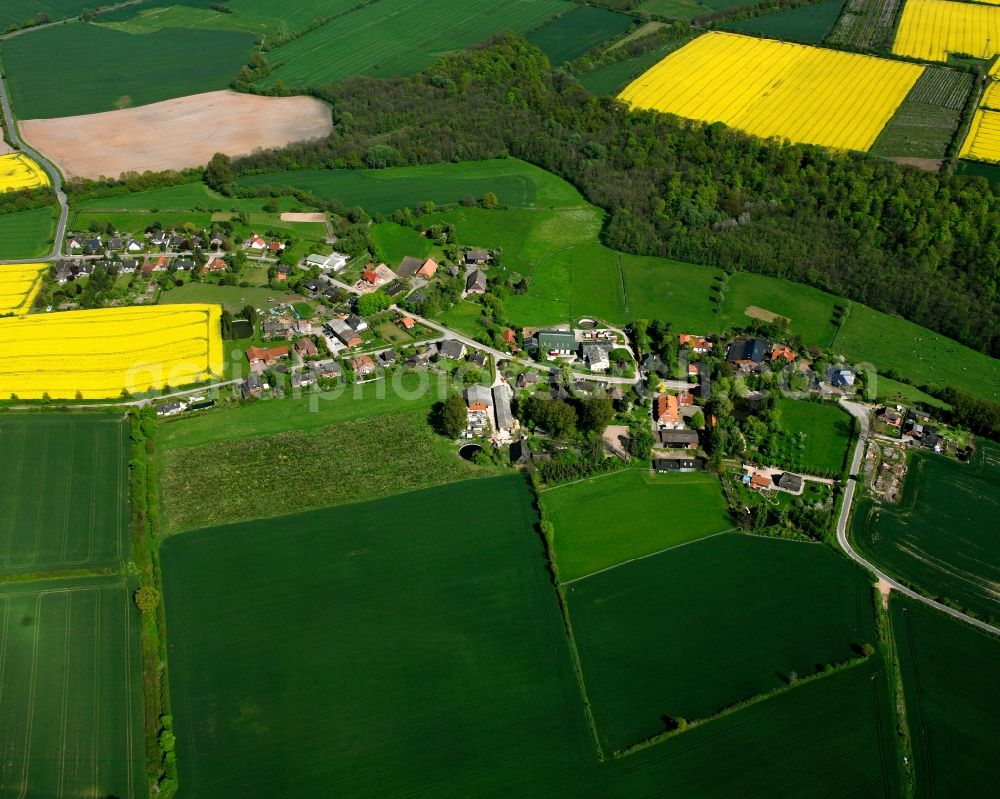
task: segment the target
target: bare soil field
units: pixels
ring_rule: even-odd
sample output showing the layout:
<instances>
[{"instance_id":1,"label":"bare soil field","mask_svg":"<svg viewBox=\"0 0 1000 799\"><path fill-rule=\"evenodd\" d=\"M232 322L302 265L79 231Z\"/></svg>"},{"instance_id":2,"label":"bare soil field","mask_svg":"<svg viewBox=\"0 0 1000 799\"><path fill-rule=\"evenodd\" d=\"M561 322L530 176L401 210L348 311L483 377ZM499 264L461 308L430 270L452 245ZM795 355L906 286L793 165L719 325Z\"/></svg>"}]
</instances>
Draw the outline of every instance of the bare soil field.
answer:
<instances>
[{"instance_id":1,"label":"bare soil field","mask_svg":"<svg viewBox=\"0 0 1000 799\"><path fill-rule=\"evenodd\" d=\"M939 172L944 162L940 159L909 157L890 157L889 160L901 165L906 165L913 166L928 172Z\"/></svg>"},{"instance_id":2,"label":"bare soil field","mask_svg":"<svg viewBox=\"0 0 1000 799\"><path fill-rule=\"evenodd\" d=\"M785 318L780 315L757 306L750 306L745 309L745 314L750 317L756 319L769 323Z\"/></svg>"},{"instance_id":3,"label":"bare soil field","mask_svg":"<svg viewBox=\"0 0 1000 799\"><path fill-rule=\"evenodd\" d=\"M313 98L252 96L225 90L184 97L134 108L79 116L21 121L18 126L24 139L56 163L67 177L118 177L122 172L176 170L206 164L217 151L236 156L248 154L259 148L280 147L292 142L314 139L328 135L332 128L330 107Z\"/></svg>"},{"instance_id":4,"label":"bare soil field","mask_svg":"<svg viewBox=\"0 0 1000 799\"><path fill-rule=\"evenodd\" d=\"M283 212L280 217L281 221L298 222L309 222L326 223L326 215L321 212Z\"/></svg>"},{"instance_id":5,"label":"bare soil field","mask_svg":"<svg viewBox=\"0 0 1000 799\"><path fill-rule=\"evenodd\" d=\"M10 154L15 150L0 136L0 155Z\"/></svg>"}]
</instances>

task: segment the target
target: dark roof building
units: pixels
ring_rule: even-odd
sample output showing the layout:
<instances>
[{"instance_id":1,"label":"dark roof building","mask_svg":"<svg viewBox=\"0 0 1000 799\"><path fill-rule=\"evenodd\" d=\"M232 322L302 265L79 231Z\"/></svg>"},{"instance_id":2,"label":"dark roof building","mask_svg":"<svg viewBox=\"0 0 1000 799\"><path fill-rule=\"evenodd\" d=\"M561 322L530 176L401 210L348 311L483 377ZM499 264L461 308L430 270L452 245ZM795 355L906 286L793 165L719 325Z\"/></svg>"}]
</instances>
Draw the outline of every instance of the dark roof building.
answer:
<instances>
[{"instance_id":1,"label":"dark roof building","mask_svg":"<svg viewBox=\"0 0 1000 799\"><path fill-rule=\"evenodd\" d=\"M797 493L801 491L803 486L803 477L792 473L786 472L781 474L777 482L778 487L785 490L793 493Z\"/></svg>"},{"instance_id":2,"label":"dark roof building","mask_svg":"<svg viewBox=\"0 0 1000 799\"><path fill-rule=\"evenodd\" d=\"M662 429L657 431L657 435L659 444L665 447L688 448L697 446L699 442L699 437L697 431L691 430Z\"/></svg>"},{"instance_id":3,"label":"dark roof building","mask_svg":"<svg viewBox=\"0 0 1000 799\"><path fill-rule=\"evenodd\" d=\"M406 279L414 276L423 265L424 260L410 256L405 256L401 261L399 265L395 270L396 274L401 278Z\"/></svg>"},{"instance_id":4,"label":"dark roof building","mask_svg":"<svg viewBox=\"0 0 1000 799\"><path fill-rule=\"evenodd\" d=\"M460 360L465 356L466 348L462 342L454 339L448 339L441 342L439 346L439 353L441 357L457 360Z\"/></svg>"},{"instance_id":5,"label":"dark roof building","mask_svg":"<svg viewBox=\"0 0 1000 799\"><path fill-rule=\"evenodd\" d=\"M657 472L664 473L700 471L704 469L705 463L704 459L700 458L660 458L653 460L653 469Z\"/></svg>"},{"instance_id":6,"label":"dark roof building","mask_svg":"<svg viewBox=\"0 0 1000 799\"><path fill-rule=\"evenodd\" d=\"M756 338L740 340L731 342L727 350L726 358L728 362L740 365L758 365L765 360L765 355L770 353L772 348L769 342Z\"/></svg>"}]
</instances>

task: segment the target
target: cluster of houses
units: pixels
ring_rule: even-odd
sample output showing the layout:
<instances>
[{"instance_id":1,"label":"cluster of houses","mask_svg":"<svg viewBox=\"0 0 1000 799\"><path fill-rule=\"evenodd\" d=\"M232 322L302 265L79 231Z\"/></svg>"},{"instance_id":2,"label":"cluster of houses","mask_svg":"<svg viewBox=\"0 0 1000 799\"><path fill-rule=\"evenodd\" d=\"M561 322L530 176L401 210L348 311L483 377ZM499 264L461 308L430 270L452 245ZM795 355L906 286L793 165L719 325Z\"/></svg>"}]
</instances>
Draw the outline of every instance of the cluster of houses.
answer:
<instances>
[{"instance_id":1,"label":"cluster of houses","mask_svg":"<svg viewBox=\"0 0 1000 799\"><path fill-rule=\"evenodd\" d=\"M70 234L66 241L67 253L88 256L103 255L110 257L116 254L138 254L154 250L166 253L188 253L197 248L220 251L227 240L222 232L214 230L194 234L173 229L148 229L143 235L116 233L108 235L96 233ZM286 246L285 242L276 239L268 240L255 233L241 243L242 248L252 254L278 256L283 252Z\"/></svg>"},{"instance_id":2,"label":"cluster of houses","mask_svg":"<svg viewBox=\"0 0 1000 799\"><path fill-rule=\"evenodd\" d=\"M908 409L901 405L883 407L876 412L876 418L888 427L897 430L902 438L932 450L940 452L942 448L942 438L937 427L930 423L933 421L929 414L918 410Z\"/></svg>"},{"instance_id":3,"label":"cluster of houses","mask_svg":"<svg viewBox=\"0 0 1000 799\"><path fill-rule=\"evenodd\" d=\"M611 352L616 348L617 336L613 331L605 329L586 330L554 329L534 330L526 328L523 332L526 348L536 350L539 357L551 361L559 360L571 363L581 363L592 372L597 373L607 372L611 366Z\"/></svg>"},{"instance_id":4,"label":"cluster of houses","mask_svg":"<svg viewBox=\"0 0 1000 799\"><path fill-rule=\"evenodd\" d=\"M802 494L804 486L804 477L790 472L782 472L774 470L761 469L748 465L742 477L742 483L754 491L763 491L780 490L797 496Z\"/></svg>"},{"instance_id":5,"label":"cluster of houses","mask_svg":"<svg viewBox=\"0 0 1000 799\"><path fill-rule=\"evenodd\" d=\"M502 382L490 388L478 384L465 389L464 398L466 402L468 423L464 436L468 438L477 437L492 437L495 443L507 443L519 424L513 416L510 402L512 394L510 387Z\"/></svg>"}]
</instances>

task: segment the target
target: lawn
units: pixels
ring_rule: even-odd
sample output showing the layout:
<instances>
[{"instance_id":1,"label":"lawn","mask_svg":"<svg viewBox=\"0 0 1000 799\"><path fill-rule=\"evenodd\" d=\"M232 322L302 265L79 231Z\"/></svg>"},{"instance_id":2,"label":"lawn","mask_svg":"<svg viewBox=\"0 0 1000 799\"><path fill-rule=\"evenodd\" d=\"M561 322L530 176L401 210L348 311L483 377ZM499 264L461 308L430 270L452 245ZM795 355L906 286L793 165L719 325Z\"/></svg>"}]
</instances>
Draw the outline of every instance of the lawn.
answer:
<instances>
[{"instance_id":1,"label":"lawn","mask_svg":"<svg viewBox=\"0 0 1000 799\"><path fill-rule=\"evenodd\" d=\"M981 438L971 462L966 465L942 456L920 453L912 453L900 505L879 505L864 498L855 510L851 533L854 541L867 558L891 575L916 586L929 595L951 601L985 618L1000 620L1000 599L996 593L1000 581L1000 533L996 521L1000 508L1000 446Z\"/></svg>"},{"instance_id":2,"label":"lawn","mask_svg":"<svg viewBox=\"0 0 1000 799\"><path fill-rule=\"evenodd\" d=\"M51 252L55 226L53 209L42 208L0 215L0 259L23 259L46 255Z\"/></svg>"},{"instance_id":3,"label":"lawn","mask_svg":"<svg viewBox=\"0 0 1000 799\"><path fill-rule=\"evenodd\" d=\"M184 449L170 449L164 453L161 474L165 528L172 532L210 525L279 515L300 510L377 498L419 488L493 473L459 457L456 447L430 429L424 409L315 427L212 443ZM198 476L202 464L211 464L212 480L204 480Z\"/></svg>"},{"instance_id":4,"label":"lawn","mask_svg":"<svg viewBox=\"0 0 1000 799\"><path fill-rule=\"evenodd\" d=\"M160 294L159 305L174 304L201 303L219 304L231 312L236 312L249 305L259 308L271 307L292 302L301 298L298 294L273 290L267 287L253 287L225 286L207 282L189 282L182 286L172 288Z\"/></svg>"},{"instance_id":5,"label":"lawn","mask_svg":"<svg viewBox=\"0 0 1000 799\"><path fill-rule=\"evenodd\" d=\"M779 449L776 464L795 471L822 476L839 477L846 467L849 448L851 443L852 417L835 403L822 403L781 398L776 406L780 412L783 431L779 437Z\"/></svg>"},{"instance_id":6,"label":"lawn","mask_svg":"<svg viewBox=\"0 0 1000 799\"><path fill-rule=\"evenodd\" d=\"M127 484L128 429L120 414L27 414L7 413L0 415L0 439L5 457L0 458L0 480L5 498L0 525L0 575L99 567L120 567L129 554Z\"/></svg>"},{"instance_id":7,"label":"lawn","mask_svg":"<svg viewBox=\"0 0 1000 799\"><path fill-rule=\"evenodd\" d=\"M949 796L986 796L994 793L1000 778L1000 764L996 757L996 743L1000 738L1000 687L996 679L996 668L1000 660L1000 640L948 618L921 604L893 596L890 606L891 618L900 658L917 781L916 797Z\"/></svg>"},{"instance_id":8,"label":"lawn","mask_svg":"<svg viewBox=\"0 0 1000 799\"><path fill-rule=\"evenodd\" d=\"M429 200L439 204L454 204L467 197L479 200L488 192L493 192L502 204L516 208L585 206L585 202L572 186L550 173L516 158L389 168L379 170L357 169L300 170L247 175L240 177L236 183L243 187L292 187L311 193L324 200L339 200L349 207L360 206L370 213L388 213L404 207L415 208L418 204Z\"/></svg>"},{"instance_id":9,"label":"lawn","mask_svg":"<svg viewBox=\"0 0 1000 799\"><path fill-rule=\"evenodd\" d=\"M585 6L553 19L526 36L527 41L543 50L551 63L558 66L581 56L601 44L624 35L637 21L632 17L598 7Z\"/></svg>"},{"instance_id":10,"label":"lawn","mask_svg":"<svg viewBox=\"0 0 1000 799\"><path fill-rule=\"evenodd\" d=\"M647 470L630 469L549 489L540 494L544 517L554 525L555 554L561 580L570 581L613 566L733 528L718 478L707 474L650 475Z\"/></svg>"},{"instance_id":11,"label":"lawn","mask_svg":"<svg viewBox=\"0 0 1000 799\"><path fill-rule=\"evenodd\" d=\"M487 330L482 322L483 316L483 306L477 302L466 300L456 304L440 316L440 321L446 326L474 338Z\"/></svg>"},{"instance_id":12,"label":"lawn","mask_svg":"<svg viewBox=\"0 0 1000 799\"><path fill-rule=\"evenodd\" d=\"M0 775L0 794L6 797L105 796L138 797L148 793L143 730L143 700L139 662L139 612L132 602L130 586L119 576L0 585L0 737L5 755Z\"/></svg>"},{"instance_id":13,"label":"lawn","mask_svg":"<svg viewBox=\"0 0 1000 799\"><path fill-rule=\"evenodd\" d=\"M708 799L753 794L770 797L899 795L884 773L879 751L889 713L875 662L808 685L623 760L598 762L571 667L556 598L548 579L529 491L520 476L447 485L384 500L174 536L162 548L165 606L171 637L170 677L181 784L186 797L215 799L259 794L280 799L305 796L544 796L579 799L697 794Z\"/></svg>"},{"instance_id":14,"label":"lawn","mask_svg":"<svg viewBox=\"0 0 1000 799\"><path fill-rule=\"evenodd\" d=\"M335 82L357 74L379 77L414 75L448 52L462 50L503 30L524 34L540 26L557 14L575 9L575 5L565 0L536 0L514 3L497 3L490 0L466 0L458 13L452 0L427 0L416 5L410 0L381 0L363 6L272 51L268 57L278 67L259 85L269 87L280 81L289 86L303 86ZM351 47L344 47L343 42L351 42Z\"/></svg>"},{"instance_id":15,"label":"lawn","mask_svg":"<svg viewBox=\"0 0 1000 799\"><path fill-rule=\"evenodd\" d=\"M427 238L411 228L402 226L394 222L383 222L372 226L371 231L373 241L379 249L384 260L392 267L396 267L405 256L410 256L423 259L429 257L433 249L433 243Z\"/></svg>"},{"instance_id":16,"label":"lawn","mask_svg":"<svg viewBox=\"0 0 1000 799\"><path fill-rule=\"evenodd\" d=\"M565 587L586 683L598 730L607 748L618 749L664 730L664 718L702 719L731 704L786 685L795 673L802 678L829 664L851 659L864 643L876 643L872 587L863 573L822 545L730 534L680 547L591 576Z\"/></svg>"},{"instance_id":17,"label":"lawn","mask_svg":"<svg viewBox=\"0 0 1000 799\"><path fill-rule=\"evenodd\" d=\"M722 29L776 39L800 42L808 44L820 44L832 30L843 8L842 0L830 0L809 6L776 12L748 19L721 25Z\"/></svg>"},{"instance_id":18,"label":"lawn","mask_svg":"<svg viewBox=\"0 0 1000 799\"><path fill-rule=\"evenodd\" d=\"M79 22L44 29L4 41L1 49L14 111L21 119L45 118L92 113L152 103L168 99L225 88L247 60L253 43L253 36L242 32L169 29L142 35L135 35Z\"/></svg>"}]
</instances>

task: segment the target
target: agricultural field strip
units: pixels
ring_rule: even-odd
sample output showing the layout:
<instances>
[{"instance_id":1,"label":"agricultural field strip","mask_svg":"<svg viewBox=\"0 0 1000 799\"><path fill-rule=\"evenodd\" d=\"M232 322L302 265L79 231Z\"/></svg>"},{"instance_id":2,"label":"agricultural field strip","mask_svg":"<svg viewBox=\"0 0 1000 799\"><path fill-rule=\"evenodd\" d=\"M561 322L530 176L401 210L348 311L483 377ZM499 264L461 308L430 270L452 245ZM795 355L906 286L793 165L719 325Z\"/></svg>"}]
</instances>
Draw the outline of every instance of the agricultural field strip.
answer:
<instances>
[{"instance_id":1,"label":"agricultural field strip","mask_svg":"<svg viewBox=\"0 0 1000 799\"><path fill-rule=\"evenodd\" d=\"M963 158L994 163L1000 162L1000 80L990 79L975 113L968 132L958 155Z\"/></svg>"},{"instance_id":2,"label":"agricultural field strip","mask_svg":"<svg viewBox=\"0 0 1000 799\"><path fill-rule=\"evenodd\" d=\"M650 108L706 122L721 121L761 137L777 136L797 141L847 149L867 150L923 72L924 67L861 55L713 31L702 36L666 58L627 87L619 97L636 107Z\"/></svg>"},{"instance_id":3,"label":"agricultural field strip","mask_svg":"<svg viewBox=\"0 0 1000 799\"><path fill-rule=\"evenodd\" d=\"M47 268L45 264L35 264L0 266L0 314L13 313L18 316L27 312L41 287L43 274Z\"/></svg>"},{"instance_id":4,"label":"agricultural field strip","mask_svg":"<svg viewBox=\"0 0 1000 799\"><path fill-rule=\"evenodd\" d=\"M969 55L978 58L988 58L1000 51L1000 6L941 0L906 0L892 50L893 54L934 61L946 61L949 53Z\"/></svg>"},{"instance_id":5,"label":"agricultural field strip","mask_svg":"<svg viewBox=\"0 0 1000 799\"><path fill-rule=\"evenodd\" d=\"M34 160L22 153L12 153L5 155L0 155L0 192L11 191L44 187L51 184L47 174Z\"/></svg>"}]
</instances>

